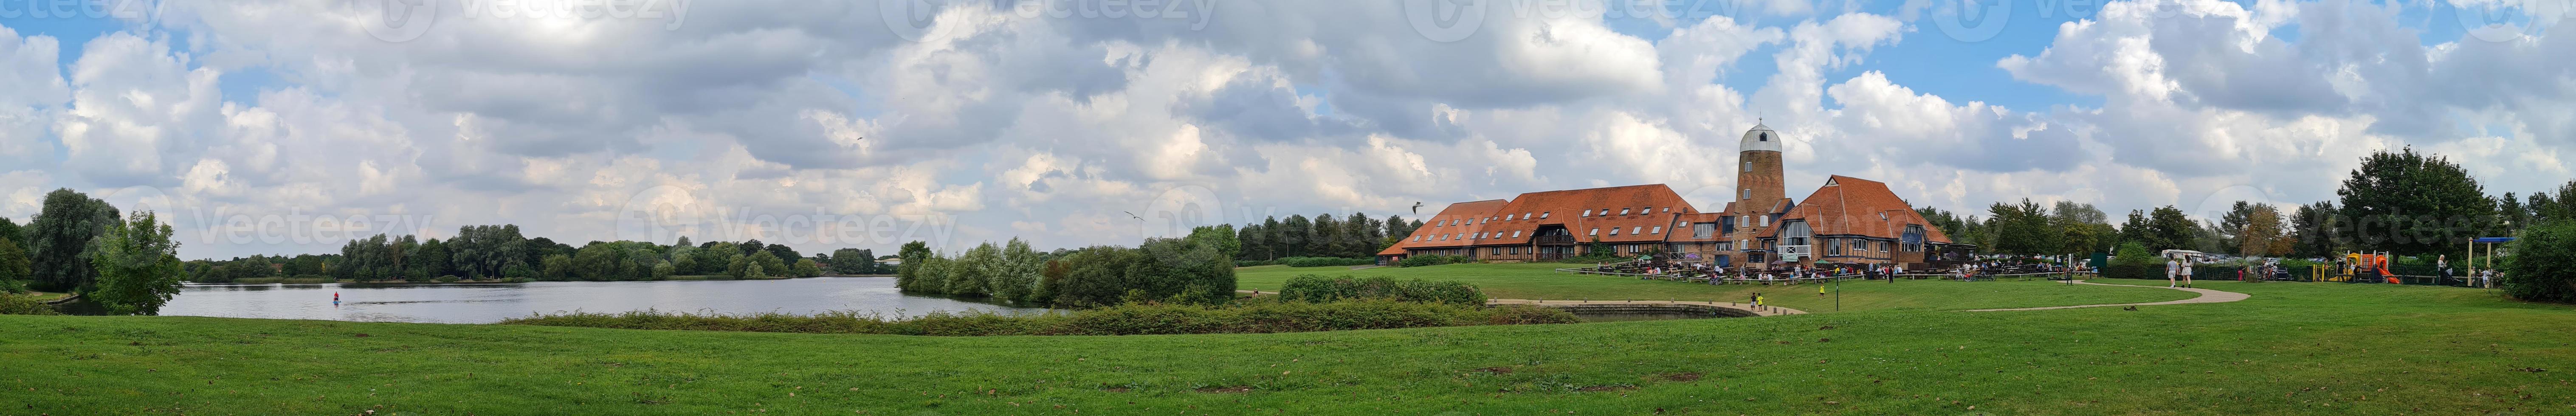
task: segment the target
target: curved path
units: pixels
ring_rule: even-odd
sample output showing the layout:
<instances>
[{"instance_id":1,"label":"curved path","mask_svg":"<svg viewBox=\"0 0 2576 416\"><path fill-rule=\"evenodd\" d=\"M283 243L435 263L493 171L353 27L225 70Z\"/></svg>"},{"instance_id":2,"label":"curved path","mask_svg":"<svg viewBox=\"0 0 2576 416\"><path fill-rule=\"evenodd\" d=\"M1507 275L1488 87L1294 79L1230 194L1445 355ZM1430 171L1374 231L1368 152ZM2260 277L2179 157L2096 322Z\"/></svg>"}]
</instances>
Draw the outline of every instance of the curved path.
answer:
<instances>
[{"instance_id":1,"label":"curved path","mask_svg":"<svg viewBox=\"0 0 2576 416\"><path fill-rule=\"evenodd\" d=\"M2044 307L2022 308L1992 309L1964 310L1969 312L1986 311L2017 311L2063 309L2116 306L2135 306L2233 302L2250 298L2249 294L2194 288L2183 288L2177 287L2172 289L2199 293L2198 297L2189 299L2160 302L2086 305ZM2148 287L2152 286L2121 285L2093 283L2075 279L2075 284L2110 286Z\"/></svg>"},{"instance_id":2,"label":"curved path","mask_svg":"<svg viewBox=\"0 0 2576 416\"><path fill-rule=\"evenodd\" d=\"M1729 302L1675 301L1640 301L1636 300L1616 301L1592 300L1539 300L1517 299L1488 299L1488 305L1520 304L1546 306L1551 305L1630 305L1646 306L1679 304L1711 306L1739 310L1751 313L1757 316L1792 315L1808 313L1800 310L1775 306L1766 306L1756 307L1749 304ZM1254 290L1237 290L1238 293L1256 295L1274 295L1278 292L1265 292Z\"/></svg>"}]
</instances>

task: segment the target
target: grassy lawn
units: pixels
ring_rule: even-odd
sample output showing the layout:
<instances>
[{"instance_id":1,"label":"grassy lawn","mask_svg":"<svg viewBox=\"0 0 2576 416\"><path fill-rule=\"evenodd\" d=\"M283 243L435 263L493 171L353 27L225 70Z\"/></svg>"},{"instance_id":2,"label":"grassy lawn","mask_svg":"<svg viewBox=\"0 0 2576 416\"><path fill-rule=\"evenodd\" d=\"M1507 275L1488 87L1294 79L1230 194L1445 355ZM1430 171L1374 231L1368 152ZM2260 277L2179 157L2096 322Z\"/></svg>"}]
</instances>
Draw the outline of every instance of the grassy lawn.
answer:
<instances>
[{"instance_id":1,"label":"grassy lawn","mask_svg":"<svg viewBox=\"0 0 2576 416\"><path fill-rule=\"evenodd\" d=\"M2235 303L2014 312L1942 312L1890 309L1780 317L1272 334L1096 337L937 337L652 331L520 326L366 323L177 317L0 317L1 408L12 413L375 414L965 414L1082 413L1471 414L1774 414L1807 413L1922 414L2564 414L2576 411L2576 349L2564 328L2576 327L2576 308L2504 301L2489 291L2423 286L2209 282L2202 287L2255 294Z\"/></svg>"},{"instance_id":2,"label":"grassy lawn","mask_svg":"<svg viewBox=\"0 0 2576 416\"><path fill-rule=\"evenodd\" d=\"M1307 274L1325 275L1384 276L1401 279L1456 280L1476 285L1492 298L1566 300L1677 300L1745 302L1752 292L1763 292L1771 304L1813 312L1834 311L1834 298L1816 296L1817 286L1712 285L1557 272L1552 269L1571 265L1545 263L1541 264L1464 264L1403 268L1386 267L1356 270L1339 267L1294 268L1285 266L1257 266L1237 269L1240 289L1275 291L1290 277ZM1953 310L2151 302L2187 299L2197 295L2159 288L2121 288L2094 286L2072 286L2044 280L2012 280L1981 282L1964 282L1933 280L1853 281L1842 283L1842 309L1846 311L1882 309L1918 309Z\"/></svg>"}]
</instances>

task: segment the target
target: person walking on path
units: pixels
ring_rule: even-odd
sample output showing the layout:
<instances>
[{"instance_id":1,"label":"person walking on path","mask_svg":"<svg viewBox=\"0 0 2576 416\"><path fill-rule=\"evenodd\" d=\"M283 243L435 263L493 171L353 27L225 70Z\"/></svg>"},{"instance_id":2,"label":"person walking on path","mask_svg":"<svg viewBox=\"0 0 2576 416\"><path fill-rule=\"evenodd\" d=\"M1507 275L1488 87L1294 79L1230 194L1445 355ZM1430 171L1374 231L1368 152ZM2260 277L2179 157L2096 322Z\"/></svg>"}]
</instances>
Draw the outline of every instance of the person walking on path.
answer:
<instances>
[{"instance_id":1,"label":"person walking on path","mask_svg":"<svg viewBox=\"0 0 2576 416\"><path fill-rule=\"evenodd\" d=\"M2194 281L2194 270L2193 261L2186 261L2183 266L2183 287L2188 288L2193 287Z\"/></svg>"},{"instance_id":2,"label":"person walking on path","mask_svg":"<svg viewBox=\"0 0 2576 416\"><path fill-rule=\"evenodd\" d=\"M2174 288L2179 287L2179 282L2176 275L2180 272L2181 268L2179 260L2175 259L2169 259L2166 272L2169 283L2168 288Z\"/></svg>"}]
</instances>

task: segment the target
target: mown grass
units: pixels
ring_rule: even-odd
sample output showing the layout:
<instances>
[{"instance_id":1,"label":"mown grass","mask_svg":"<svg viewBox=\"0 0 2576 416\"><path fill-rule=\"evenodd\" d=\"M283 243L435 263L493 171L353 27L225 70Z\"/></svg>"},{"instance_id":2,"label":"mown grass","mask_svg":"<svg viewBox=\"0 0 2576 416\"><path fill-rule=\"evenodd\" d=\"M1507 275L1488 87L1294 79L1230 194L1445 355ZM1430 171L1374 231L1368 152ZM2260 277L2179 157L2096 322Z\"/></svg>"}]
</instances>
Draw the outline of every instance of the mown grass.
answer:
<instances>
[{"instance_id":1,"label":"mown grass","mask_svg":"<svg viewBox=\"0 0 2576 416\"><path fill-rule=\"evenodd\" d=\"M1140 414L1438 414L1802 414L2565 414L2576 411L2576 350L2565 329L2576 327L2576 309L2506 301L2485 290L2422 286L2209 282L2201 287L2254 294L2234 303L2012 312L1941 312L1893 309L1777 317L1258 334L1028 337L936 337L626 330L498 325L399 324L177 317L0 316L1 408L11 413L376 414Z\"/></svg>"},{"instance_id":2,"label":"mown grass","mask_svg":"<svg viewBox=\"0 0 2576 416\"><path fill-rule=\"evenodd\" d=\"M1146 303L1134 303L1098 308L1030 314L1005 314L991 311L937 312L910 318L844 311L807 315L775 313L735 314L709 314L647 310L618 313L568 312L507 319L499 324L634 329L957 336L1044 335L1110 335L1268 333L1453 326L1580 323L1582 319L1567 311L1526 305L1484 306L1481 302L1462 304L1409 302L1386 299L1358 299L1333 302L1290 302L1271 297L1217 306Z\"/></svg>"},{"instance_id":3,"label":"mown grass","mask_svg":"<svg viewBox=\"0 0 2576 416\"><path fill-rule=\"evenodd\" d=\"M1575 265L1552 263L1528 264L1463 264L1399 268L1382 267L1357 270L1322 270L1276 266L1237 268L1240 289L1276 292L1292 277L1308 274L1331 276L1384 276L1398 279L1453 280L1475 285L1489 297L1499 299L1592 300L1668 300L1746 302L1752 293L1763 293L1770 304L1813 312L1835 311L1834 297L1817 295L1817 285L1715 285L1557 272L1552 269ZM1934 280L1901 280L1896 282L1852 280L1841 283L1841 309L1847 311L1883 309L1955 310L2152 302L2193 298L2194 294L2163 289L2084 287L2032 278L2028 280L1965 282Z\"/></svg>"}]
</instances>

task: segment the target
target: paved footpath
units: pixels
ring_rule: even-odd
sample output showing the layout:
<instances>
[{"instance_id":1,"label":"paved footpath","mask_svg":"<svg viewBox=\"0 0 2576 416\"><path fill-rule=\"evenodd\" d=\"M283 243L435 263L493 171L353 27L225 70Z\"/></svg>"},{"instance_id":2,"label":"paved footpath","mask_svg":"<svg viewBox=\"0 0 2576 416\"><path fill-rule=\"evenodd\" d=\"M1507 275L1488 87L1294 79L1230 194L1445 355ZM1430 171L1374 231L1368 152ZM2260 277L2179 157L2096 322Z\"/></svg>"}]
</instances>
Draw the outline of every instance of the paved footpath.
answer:
<instances>
[{"instance_id":1,"label":"paved footpath","mask_svg":"<svg viewBox=\"0 0 2576 416\"><path fill-rule=\"evenodd\" d=\"M1498 305L1506 304L1553 305L1592 304L1597 305L1639 305L1644 306L1681 304L1714 306L1747 311L1759 316L1793 315L1808 313L1800 310L1773 306L1765 306L1757 308L1749 304L1729 302L1628 300L1624 301L1589 300L1538 300L1516 299L1488 299L1488 304ZM1273 295L1278 292L1266 292L1251 290L1237 290L1238 293L1258 295Z\"/></svg>"},{"instance_id":2,"label":"paved footpath","mask_svg":"<svg viewBox=\"0 0 2576 416\"><path fill-rule=\"evenodd\" d=\"M2017 311L2063 309L2116 306L2137 306L2233 302L2250 298L2249 294L2194 288L2171 288L2172 289L2199 293L2198 297L2183 300L2143 303L2105 304L2023 308L1966 310L1971 312L1982 311ZM2092 283L2079 280L2074 283L2088 285L2146 287L2153 286L2121 285Z\"/></svg>"}]
</instances>

